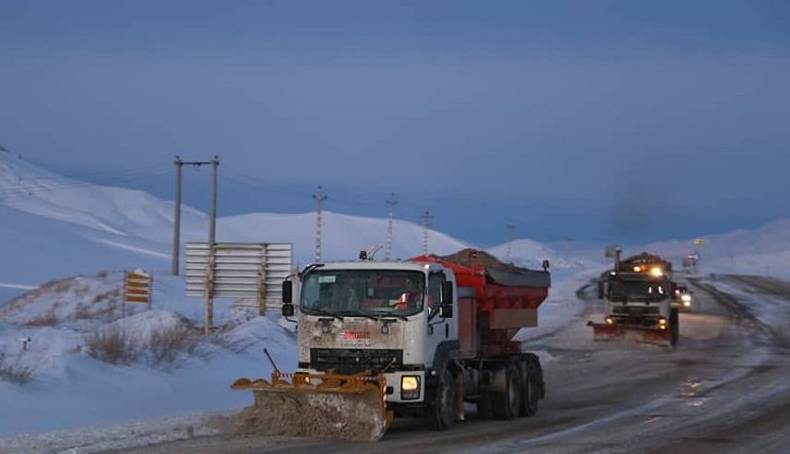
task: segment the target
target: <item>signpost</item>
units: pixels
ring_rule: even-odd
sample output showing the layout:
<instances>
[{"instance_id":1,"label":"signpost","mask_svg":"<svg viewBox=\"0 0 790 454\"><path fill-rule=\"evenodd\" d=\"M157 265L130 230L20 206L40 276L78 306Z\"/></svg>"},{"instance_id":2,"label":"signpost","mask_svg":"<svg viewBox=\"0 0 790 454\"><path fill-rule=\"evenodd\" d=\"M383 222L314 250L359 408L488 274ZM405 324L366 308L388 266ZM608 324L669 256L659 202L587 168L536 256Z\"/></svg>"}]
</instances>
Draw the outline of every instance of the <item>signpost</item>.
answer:
<instances>
[{"instance_id":1,"label":"signpost","mask_svg":"<svg viewBox=\"0 0 790 454\"><path fill-rule=\"evenodd\" d=\"M140 303L147 304L150 310L152 302L152 295L153 279L152 275L141 270L124 272L123 299L122 304L124 308L126 303Z\"/></svg>"}]
</instances>

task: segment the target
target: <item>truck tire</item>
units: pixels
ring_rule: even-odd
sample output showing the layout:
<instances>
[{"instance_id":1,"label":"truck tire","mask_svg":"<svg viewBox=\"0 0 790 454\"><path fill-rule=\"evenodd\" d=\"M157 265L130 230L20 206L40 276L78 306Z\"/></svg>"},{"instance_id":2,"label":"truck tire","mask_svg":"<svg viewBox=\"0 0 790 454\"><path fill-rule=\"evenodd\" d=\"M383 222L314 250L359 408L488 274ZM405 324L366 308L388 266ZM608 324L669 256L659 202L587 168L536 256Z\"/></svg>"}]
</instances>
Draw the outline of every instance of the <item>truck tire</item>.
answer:
<instances>
[{"instance_id":1,"label":"truck tire","mask_svg":"<svg viewBox=\"0 0 790 454\"><path fill-rule=\"evenodd\" d=\"M493 412L496 419L505 420L509 420L518 416L520 411L522 390L523 386L518 368L511 364L505 365L505 388L504 392L494 392L492 398Z\"/></svg>"},{"instance_id":2,"label":"truck tire","mask_svg":"<svg viewBox=\"0 0 790 454\"><path fill-rule=\"evenodd\" d=\"M671 310L669 323L670 327L670 331L671 337L670 342L673 347L677 344L679 337L679 314L677 308Z\"/></svg>"},{"instance_id":3,"label":"truck tire","mask_svg":"<svg viewBox=\"0 0 790 454\"><path fill-rule=\"evenodd\" d=\"M455 383L452 374L448 369L444 369L440 375L440 379L436 386L434 394L428 408L428 417L430 425L436 430L446 430L452 427L456 419L457 400Z\"/></svg>"},{"instance_id":4,"label":"truck tire","mask_svg":"<svg viewBox=\"0 0 790 454\"><path fill-rule=\"evenodd\" d=\"M529 417L535 415L538 409L538 402L542 395L542 371L539 363L536 358L528 358L524 360L525 366L522 370L527 371L522 380L523 382L521 403L519 411L519 415L523 417Z\"/></svg>"}]
</instances>

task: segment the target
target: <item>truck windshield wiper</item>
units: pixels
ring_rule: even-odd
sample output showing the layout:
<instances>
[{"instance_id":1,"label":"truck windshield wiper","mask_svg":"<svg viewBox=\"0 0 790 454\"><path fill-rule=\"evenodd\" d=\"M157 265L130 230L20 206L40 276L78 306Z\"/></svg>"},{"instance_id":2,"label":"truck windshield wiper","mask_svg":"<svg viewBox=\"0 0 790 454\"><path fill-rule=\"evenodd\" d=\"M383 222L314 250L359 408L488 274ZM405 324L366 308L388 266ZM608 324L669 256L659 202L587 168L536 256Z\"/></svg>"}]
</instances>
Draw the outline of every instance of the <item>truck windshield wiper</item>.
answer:
<instances>
[{"instance_id":1,"label":"truck windshield wiper","mask_svg":"<svg viewBox=\"0 0 790 454\"><path fill-rule=\"evenodd\" d=\"M376 321L380 319L374 315L348 311L344 311L342 312L337 313L344 316L353 317L362 317L370 319Z\"/></svg>"},{"instance_id":2,"label":"truck windshield wiper","mask_svg":"<svg viewBox=\"0 0 790 454\"><path fill-rule=\"evenodd\" d=\"M330 317L337 319L342 322L344 320L342 316L338 314L326 311L319 309L310 309L307 311L302 311L309 315L314 315Z\"/></svg>"},{"instance_id":3,"label":"truck windshield wiper","mask_svg":"<svg viewBox=\"0 0 790 454\"><path fill-rule=\"evenodd\" d=\"M344 316L364 317L373 320L377 321L386 319L391 318L396 318L404 321L408 321L408 318L406 316L397 314L387 314L377 315L355 312L346 311L338 313Z\"/></svg>"}]
</instances>

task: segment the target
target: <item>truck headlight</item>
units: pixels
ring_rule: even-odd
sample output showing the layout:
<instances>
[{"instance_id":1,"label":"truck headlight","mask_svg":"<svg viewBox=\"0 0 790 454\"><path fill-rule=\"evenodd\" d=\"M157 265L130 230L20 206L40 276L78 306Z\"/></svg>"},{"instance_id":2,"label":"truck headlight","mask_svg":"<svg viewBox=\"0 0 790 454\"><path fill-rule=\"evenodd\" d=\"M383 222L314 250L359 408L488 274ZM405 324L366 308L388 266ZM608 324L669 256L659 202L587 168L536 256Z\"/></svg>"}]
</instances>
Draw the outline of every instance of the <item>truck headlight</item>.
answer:
<instances>
[{"instance_id":1,"label":"truck headlight","mask_svg":"<svg viewBox=\"0 0 790 454\"><path fill-rule=\"evenodd\" d=\"M420 398L420 377L411 375L405 375L401 377L401 399L406 400L412 400Z\"/></svg>"},{"instance_id":2,"label":"truck headlight","mask_svg":"<svg viewBox=\"0 0 790 454\"><path fill-rule=\"evenodd\" d=\"M658 319L658 325L659 329L664 330L667 328L667 321L664 317Z\"/></svg>"},{"instance_id":3,"label":"truck headlight","mask_svg":"<svg viewBox=\"0 0 790 454\"><path fill-rule=\"evenodd\" d=\"M656 277L662 277L664 273L662 268L657 266L655 266L650 269L650 272L651 276Z\"/></svg>"},{"instance_id":4,"label":"truck headlight","mask_svg":"<svg viewBox=\"0 0 790 454\"><path fill-rule=\"evenodd\" d=\"M611 317L606 317L605 319L605 323L608 325L613 325L614 323L614 319Z\"/></svg>"},{"instance_id":5,"label":"truck headlight","mask_svg":"<svg viewBox=\"0 0 790 454\"><path fill-rule=\"evenodd\" d=\"M690 306L691 300L692 300L691 295L685 294L684 293L681 297L681 299L685 306Z\"/></svg>"}]
</instances>

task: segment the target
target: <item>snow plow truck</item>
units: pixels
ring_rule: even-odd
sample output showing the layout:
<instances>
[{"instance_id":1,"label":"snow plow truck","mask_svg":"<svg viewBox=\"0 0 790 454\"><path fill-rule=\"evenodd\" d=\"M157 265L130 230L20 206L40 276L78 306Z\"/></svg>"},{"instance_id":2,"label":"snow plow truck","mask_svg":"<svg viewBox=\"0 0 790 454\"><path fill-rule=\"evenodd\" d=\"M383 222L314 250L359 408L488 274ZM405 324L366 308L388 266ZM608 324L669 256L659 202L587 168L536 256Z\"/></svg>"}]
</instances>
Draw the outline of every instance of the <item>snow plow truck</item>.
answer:
<instances>
[{"instance_id":1,"label":"snow plow truck","mask_svg":"<svg viewBox=\"0 0 790 454\"><path fill-rule=\"evenodd\" d=\"M273 372L270 380L241 378L231 388L252 391L256 400L248 419L263 431L292 435L364 441L379 440L396 417L422 417L436 430L446 430L465 418L464 403L475 404L479 418L504 420L535 415L545 390L541 365L537 355L522 351L522 345L512 339L521 328L537 326L537 309L547 296L550 285L549 263L544 260L542 272L506 265L484 252L466 249L448 257L418 256L407 261L379 262L366 260L308 265L296 279L283 283L283 316L297 317L298 367L293 373Z\"/></svg>"},{"instance_id":2,"label":"snow plow truck","mask_svg":"<svg viewBox=\"0 0 790 454\"><path fill-rule=\"evenodd\" d=\"M674 303L674 292L675 286L672 281L672 264L655 255L644 252L621 261L617 261L604 286L604 323L587 322L593 327L595 340L623 339L671 347L677 343L679 328L678 310Z\"/></svg>"}]
</instances>

